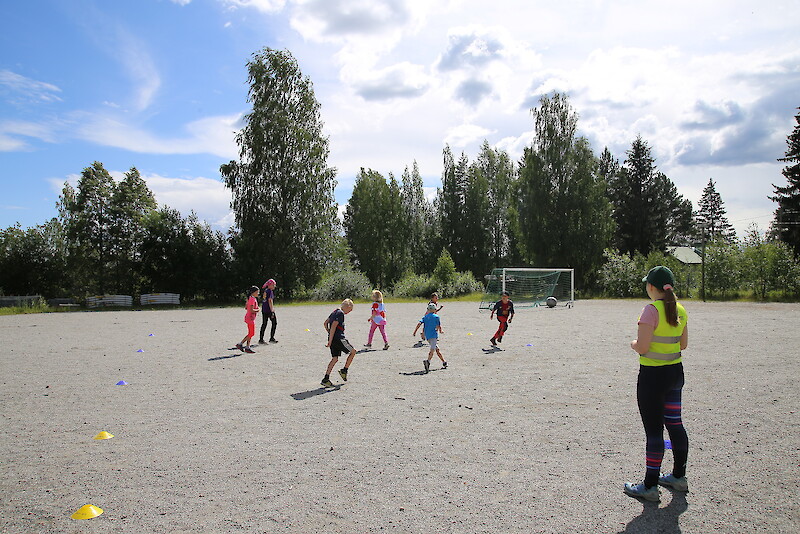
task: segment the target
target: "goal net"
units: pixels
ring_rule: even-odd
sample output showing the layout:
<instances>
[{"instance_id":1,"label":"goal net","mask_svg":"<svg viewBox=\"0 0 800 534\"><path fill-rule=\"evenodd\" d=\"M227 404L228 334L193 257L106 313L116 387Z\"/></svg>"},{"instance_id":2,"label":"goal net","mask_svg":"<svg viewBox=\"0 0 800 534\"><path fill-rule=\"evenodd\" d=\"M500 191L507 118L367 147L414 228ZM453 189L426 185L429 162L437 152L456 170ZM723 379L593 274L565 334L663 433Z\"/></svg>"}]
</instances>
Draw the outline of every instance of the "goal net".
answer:
<instances>
[{"instance_id":1,"label":"goal net","mask_svg":"<svg viewBox=\"0 0 800 534\"><path fill-rule=\"evenodd\" d=\"M501 297L503 291L507 291L516 308L545 306L549 307L562 306L572 307L574 303L574 269L512 268L497 268L488 277L486 289L479 309L491 309ZM552 297L556 300L550 299L548 303L548 297Z\"/></svg>"}]
</instances>

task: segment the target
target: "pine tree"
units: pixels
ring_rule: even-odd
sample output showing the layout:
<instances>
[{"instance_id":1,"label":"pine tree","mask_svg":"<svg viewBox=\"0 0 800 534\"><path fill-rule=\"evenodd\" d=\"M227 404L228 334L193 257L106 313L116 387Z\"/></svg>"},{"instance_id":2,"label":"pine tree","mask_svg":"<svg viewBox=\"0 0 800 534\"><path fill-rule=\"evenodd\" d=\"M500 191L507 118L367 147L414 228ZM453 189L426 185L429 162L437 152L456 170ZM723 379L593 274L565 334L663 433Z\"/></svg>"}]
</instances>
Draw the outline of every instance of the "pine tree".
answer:
<instances>
[{"instance_id":1,"label":"pine tree","mask_svg":"<svg viewBox=\"0 0 800 534\"><path fill-rule=\"evenodd\" d=\"M735 230L727 219L724 204L720 194L716 191L715 184L711 178L710 178L699 202L699 208L696 217L697 224L704 232L707 240L712 241L718 239L722 239L731 244L736 238Z\"/></svg>"},{"instance_id":2,"label":"pine tree","mask_svg":"<svg viewBox=\"0 0 800 534\"><path fill-rule=\"evenodd\" d=\"M768 198L778 203L778 207L775 212L775 218L772 224L773 234L792 248L796 254L800 254L800 112L795 117L796 125L787 139L788 147L784 157L778 160L789 163L782 171L788 183L785 187L774 186L776 195Z\"/></svg>"}]
</instances>

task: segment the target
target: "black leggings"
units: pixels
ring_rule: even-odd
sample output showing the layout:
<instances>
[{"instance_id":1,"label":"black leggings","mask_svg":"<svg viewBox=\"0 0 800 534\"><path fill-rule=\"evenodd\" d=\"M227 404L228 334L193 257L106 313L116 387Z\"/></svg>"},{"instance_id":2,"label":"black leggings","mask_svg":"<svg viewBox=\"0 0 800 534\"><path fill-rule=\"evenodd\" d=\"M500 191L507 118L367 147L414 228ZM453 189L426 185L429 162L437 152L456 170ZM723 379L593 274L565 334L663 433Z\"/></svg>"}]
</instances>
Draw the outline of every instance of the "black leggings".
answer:
<instances>
[{"instance_id":1,"label":"black leggings","mask_svg":"<svg viewBox=\"0 0 800 534\"><path fill-rule=\"evenodd\" d=\"M664 452L663 428L666 427L671 441L674 459L673 475L678 478L685 476L686 464L688 453L688 438L681 417L681 396L684 379L683 367L681 363L662 366L640 366L637 384L637 401L646 436L646 473L644 483L648 488L657 484Z\"/></svg>"},{"instance_id":2,"label":"black leggings","mask_svg":"<svg viewBox=\"0 0 800 534\"><path fill-rule=\"evenodd\" d=\"M266 304L262 306L262 323L260 331L260 336L259 341L263 341L268 321L272 320L270 339L274 339L275 334L277 325L277 320L276 316L274 312L269 312L269 308Z\"/></svg>"}]
</instances>

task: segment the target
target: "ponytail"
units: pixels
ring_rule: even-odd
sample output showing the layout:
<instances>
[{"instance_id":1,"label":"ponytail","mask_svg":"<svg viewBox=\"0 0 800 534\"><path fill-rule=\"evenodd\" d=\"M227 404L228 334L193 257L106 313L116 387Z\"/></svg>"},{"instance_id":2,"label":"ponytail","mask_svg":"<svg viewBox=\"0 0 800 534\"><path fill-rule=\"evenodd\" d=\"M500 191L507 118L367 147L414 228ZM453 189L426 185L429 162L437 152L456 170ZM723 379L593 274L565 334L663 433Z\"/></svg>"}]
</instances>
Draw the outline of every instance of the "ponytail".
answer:
<instances>
[{"instance_id":1,"label":"ponytail","mask_svg":"<svg viewBox=\"0 0 800 534\"><path fill-rule=\"evenodd\" d=\"M663 301L664 303L665 313L667 321L671 326L676 327L679 323L677 312L677 302L675 294L671 285L668 284L663 287L664 295Z\"/></svg>"}]
</instances>

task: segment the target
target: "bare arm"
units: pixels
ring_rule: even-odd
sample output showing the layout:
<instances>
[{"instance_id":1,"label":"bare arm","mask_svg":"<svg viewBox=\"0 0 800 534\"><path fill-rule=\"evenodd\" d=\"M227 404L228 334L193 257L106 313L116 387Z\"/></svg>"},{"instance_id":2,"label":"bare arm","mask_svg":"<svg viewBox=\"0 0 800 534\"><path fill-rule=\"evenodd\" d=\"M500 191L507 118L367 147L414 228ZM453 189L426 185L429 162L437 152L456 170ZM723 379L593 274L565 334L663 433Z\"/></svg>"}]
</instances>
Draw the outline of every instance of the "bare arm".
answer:
<instances>
[{"instance_id":1,"label":"bare arm","mask_svg":"<svg viewBox=\"0 0 800 534\"><path fill-rule=\"evenodd\" d=\"M325 347L329 347L333 344L332 343L336 330L338 326L339 322L335 320L330 324L329 331L328 342Z\"/></svg>"},{"instance_id":2,"label":"bare arm","mask_svg":"<svg viewBox=\"0 0 800 534\"><path fill-rule=\"evenodd\" d=\"M637 338L631 341L631 348L640 355L648 352L655 328L652 325L641 323L638 326Z\"/></svg>"},{"instance_id":3,"label":"bare arm","mask_svg":"<svg viewBox=\"0 0 800 534\"><path fill-rule=\"evenodd\" d=\"M418 322L412 335L415 336L419 328L422 323Z\"/></svg>"}]
</instances>

